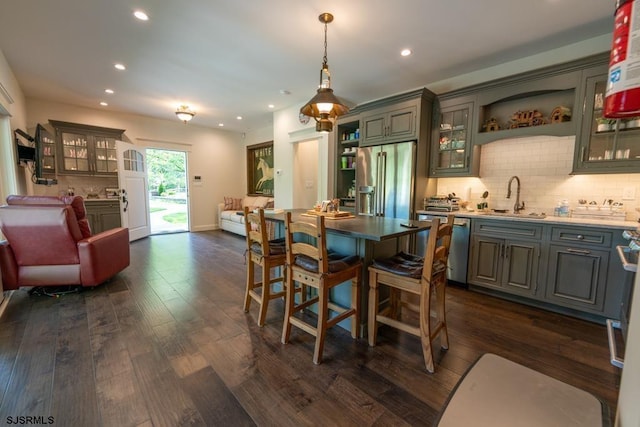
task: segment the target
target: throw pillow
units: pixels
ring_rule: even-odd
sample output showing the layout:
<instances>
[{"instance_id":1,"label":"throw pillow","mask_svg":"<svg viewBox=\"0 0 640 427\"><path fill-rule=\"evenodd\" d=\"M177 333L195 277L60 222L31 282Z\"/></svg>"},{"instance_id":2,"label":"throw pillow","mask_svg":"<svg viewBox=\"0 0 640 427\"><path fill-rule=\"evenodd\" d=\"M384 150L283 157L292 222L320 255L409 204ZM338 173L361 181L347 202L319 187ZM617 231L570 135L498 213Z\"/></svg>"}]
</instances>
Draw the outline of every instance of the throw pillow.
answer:
<instances>
[{"instance_id":1,"label":"throw pillow","mask_svg":"<svg viewBox=\"0 0 640 427\"><path fill-rule=\"evenodd\" d=\"M223 210L233 210L233 198L224 196L224 206Z\"/></svg>"},{"instance_id":2,"label":"throw pillow","mask_svg":"<svg viewBox=\"0 0 640 427\"><path fill-rule=\"evenodd\" d=\"M236 210L238 211L243 210L242 201L244 199L240 198L233 198L233 205L231 209L232 210Z\"/></svg>"}]
</instances>

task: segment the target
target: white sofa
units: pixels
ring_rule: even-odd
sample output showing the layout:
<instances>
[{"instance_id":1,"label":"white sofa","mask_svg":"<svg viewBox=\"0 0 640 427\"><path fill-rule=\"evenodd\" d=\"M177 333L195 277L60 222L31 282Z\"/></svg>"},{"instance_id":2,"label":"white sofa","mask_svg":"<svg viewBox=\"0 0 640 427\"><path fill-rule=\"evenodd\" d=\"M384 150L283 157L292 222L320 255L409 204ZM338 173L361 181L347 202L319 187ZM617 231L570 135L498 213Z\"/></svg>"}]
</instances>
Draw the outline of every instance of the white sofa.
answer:
<instances>
[{"instance_id":1,"label":"white sofa","mask_svg":"<svg viewBox=\"0 0 640 427\"><path fill-rule=\"evenodd\" d=\"M246 236L243 211L245 206L248 206L251 210L259 208L273 208L274 199L272 197L258 196L245 196L242 200L242 205L241 209L225 209L225 203L218 203L218 224L220 229L235 233L244 236Z\"/></svg>"}]
</instances>

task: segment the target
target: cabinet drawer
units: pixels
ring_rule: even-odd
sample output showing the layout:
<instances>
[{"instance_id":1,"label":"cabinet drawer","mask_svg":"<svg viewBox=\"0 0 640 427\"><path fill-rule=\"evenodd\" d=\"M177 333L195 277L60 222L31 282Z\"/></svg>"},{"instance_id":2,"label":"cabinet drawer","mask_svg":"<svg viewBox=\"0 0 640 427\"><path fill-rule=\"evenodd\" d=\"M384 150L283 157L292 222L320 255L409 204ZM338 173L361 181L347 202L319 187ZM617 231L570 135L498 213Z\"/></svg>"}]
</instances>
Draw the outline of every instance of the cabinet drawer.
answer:
<instances>
[{"instance_id":1,"label":"cabinet drawer","mask_svg":"<svg viewBox=\"0 0 640 427\"><path fill-rule=\"evenodd\" d=\"M543 226L541 225L505 220L473 220L473 232L479 234L483 234L501 238L536 239L541 239Z\"/></svg>"},{"instance_id":2,"label":"cabinet drawer","mask_svg":"<svg viewBox=\"0 0 640 427\"><path fill-rule=\"evenodd\" d=\"M580 244L592 246L596 246L610 248L612 240L612 233L608 231L596 229L584 228L553 227L551 238L553 242L561 242L567 244Z\"/></svg>"}]
</instances>

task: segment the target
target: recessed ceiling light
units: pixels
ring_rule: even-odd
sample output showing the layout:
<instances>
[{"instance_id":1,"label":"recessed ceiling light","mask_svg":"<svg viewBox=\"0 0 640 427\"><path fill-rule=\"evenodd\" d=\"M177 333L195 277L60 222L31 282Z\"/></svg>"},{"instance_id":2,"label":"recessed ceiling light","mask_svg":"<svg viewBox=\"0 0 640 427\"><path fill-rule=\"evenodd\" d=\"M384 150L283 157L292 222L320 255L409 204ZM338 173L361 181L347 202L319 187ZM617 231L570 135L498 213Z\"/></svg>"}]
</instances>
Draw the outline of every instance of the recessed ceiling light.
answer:
<instances>
[{"instance_id":1,"label":"recessed ceiling light","mask_svg":"<svg viewBox=\"0 0 640 427\"><path fill-rule=\"evenodd\" d=\"M115 65L114 63L114 67L119 70L124 70L126 69L125 65L124 65L120 63L116 63Z\"/></svg>"},{"instance_id":2,"label":"recessed ceiling light","mask_svg":"<svg viewBox=\"0 0 640 427\"><path fill-rule=\"evenodd\" d=\"M268 108L271 109L275 108L274 104L270 104L269 103Z\"/></svg>"},{"instance_id":3,"label":"recessed ceiling light","mask_svg":"<svg viewBox=\"0 0 640 427\"><path fill-rule=\"evenodd\" d=\"M403 49L401 52L401 56L406 57L406 56L410 56L412 53L411 49L410 49L406 48L408 49Z\"/></svg>"},{"instance_id":4,"label":"recessed ceiling light","mask_svg":"<svg viewBox=\"0 0 640 427\"><path fill-rule=\"evenodd\" d=\"M220 127L224 127L224 124L223 123L219 123L218 126Z\"/></svg>"},{"instance_id":5,"label":"recessed ceiling light","mask_svg":"<svg viewBox=\"0 0 640 427\"><path fill-rule=\"evenodd\" d=\"M114 91L112 89L108 89L108 88L104 90L105 93L110 94L114 94Z\"/></svg>"},{"instance_id":6,"label":"recessed ceiling light","mask_svg":"<svg viewBox=\"0 0 640 427\"><path fill-rule=\"evenodd\" d=\"M237 116L236 118L237 120L241 120L244 118L241 116Z\"/></svg>"},{"instance_id":7,"label":"recessed ceiling light","mask_svg":"<svg viewBox=\"0 0 640 427\"><path fill-rule=\"evenodd\" d=\"M138 19L142 21L146 21L149 19L148 15L144 12L140 10L136 10L135 12L134 10L134 16Z\"/></svg>"},{"instance_id":8,"label":"recessed ceiling light","mask_svg":"<svg viewBox=\"0 0 640 427\"><path fill-rule=\"evenodd\" d=\"M100 104L102 106L108 106L108 103L103 101L101 101Z\"/></svg>"}]
</instances>

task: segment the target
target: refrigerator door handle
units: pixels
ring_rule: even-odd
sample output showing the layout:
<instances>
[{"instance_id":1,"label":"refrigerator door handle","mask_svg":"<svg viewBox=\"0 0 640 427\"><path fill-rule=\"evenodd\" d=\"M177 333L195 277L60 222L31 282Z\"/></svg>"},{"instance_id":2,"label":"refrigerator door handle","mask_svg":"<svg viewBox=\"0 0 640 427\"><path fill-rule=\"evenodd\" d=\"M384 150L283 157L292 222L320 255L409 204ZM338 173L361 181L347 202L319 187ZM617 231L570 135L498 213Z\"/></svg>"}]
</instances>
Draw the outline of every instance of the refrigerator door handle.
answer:
<instances>
[{"instance_id":1,"label":"refrigerator door handle","mask_svg":"<svg viewBox=\"0 0 640 427\"><path fill-rule=\"evenodd\" d=\"M382 168L378 170L381 174L380 208L379 213L380 211L380 216L386 216L385 210L386 190L386 178L387 170L386 172L387 164L387 152L381 152L382 160Z\"/></svg>"},{"instance_id":2,"label":"refrigerator door handle","mask_svg":"<svg viewBox=\"0 0 640 427\"><path fill-rule=\"evenodd\" d=\"M381 183L380 176L381 160L381 154L379 151L376 155L376 169L375 184L377 190L375 194L374 209L374 216L379 216L380 212L380 207Z\"/></svg>"}]
</instances>

